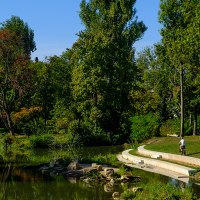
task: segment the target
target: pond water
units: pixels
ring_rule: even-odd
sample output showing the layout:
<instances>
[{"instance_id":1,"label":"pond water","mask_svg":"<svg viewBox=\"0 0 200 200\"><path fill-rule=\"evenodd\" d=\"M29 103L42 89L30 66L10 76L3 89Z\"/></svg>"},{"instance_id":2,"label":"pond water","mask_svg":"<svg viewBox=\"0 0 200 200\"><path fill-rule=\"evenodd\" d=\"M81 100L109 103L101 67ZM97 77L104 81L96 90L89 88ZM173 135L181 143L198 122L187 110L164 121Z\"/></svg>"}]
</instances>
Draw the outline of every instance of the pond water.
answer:
<instances>
[{"instance_id":1,"label":"pond water","mask_svg":"<svg viewBox=\"0 0 200 200\"><path fill-rule=\"evenodd\" d=\"M27 167L28 165L32 165L47 162L52 159L60 157L72 156L73 158L80 159L87 159L88 157L101 154L102 155L109 153L117 153L122 151L124 149L120 146L116 146L114 147L93 147L77 149L76 151L72 152L63 151L59 151L51 150L53 151L42 150L34 152L31 161L24 157L19 160L18 158L17 162L7 160L7 162L1 163L0 172L0 199L5 200L19 199L20 200L89 200L107 200L112 199L112 193L115 191L122 191L122 187L118 186L111 188L105 185L100 185L95 183L91 185L85 183L81 181L75 179L67 179L62 176L57 176L45 175L36 169ZM186 184L171 178L157 174L151 173L136 169L132 169L135 176L141 176L141 182L145 184L152 184L152 182L158 182L162 184L170 183L179 187L184 188L188 187L192 188L200 198L200 186L195 183L191 181ZM140 185L140 183L135 183L136 187Z\"/></svg>"},{"instance_id":2,"label":"pond water","mask_svg":"<svg viewBox=\"0 0 200 200\"><path fill-rule=\"evenodd\" d=\"M109 199L110 195L109 193L105 193L102 187L89 187L82 182L73 180L72 181L66 180L62 177L58 177L54 178L46 177L41 174L37 172L37 173L32 170L23 170L15 168L12 171L9 177L7 177L7 180L0 183L0 199L5 200L9 199L10 200L14 199L25 200L82 200L80 199L87 200L100 200Z\"/></svg>"}]
</instances>

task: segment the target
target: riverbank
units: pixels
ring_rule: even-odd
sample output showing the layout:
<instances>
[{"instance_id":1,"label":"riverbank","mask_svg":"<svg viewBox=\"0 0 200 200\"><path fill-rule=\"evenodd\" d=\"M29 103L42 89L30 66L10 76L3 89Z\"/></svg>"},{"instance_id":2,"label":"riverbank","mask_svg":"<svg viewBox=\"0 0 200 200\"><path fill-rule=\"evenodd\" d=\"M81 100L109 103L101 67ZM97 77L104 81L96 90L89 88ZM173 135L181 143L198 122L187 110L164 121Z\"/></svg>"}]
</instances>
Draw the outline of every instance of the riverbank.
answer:
<instances>
[{"instance_id":1,"label":"riverbank","mask_svg":"<svg viewBox=\"0 0 200 200\"><path fill-rule=\"evenodd\" d=\"M149 150L160 152L176 154L180 155L179 148L179 144L180 138L178 137L155 137L151 139L144 142L145 146L146 149ZM189 156L193 157L200 158L200 136L185 136L184 138L186 142L186 155Z\"/></svg>"},{"instance_id":2,"label":"riverbank","mask_svg":"<svg viewBox=\"0 0 200 200\"><path fill-rule=\"evenodd\" d=\"M39 193L38 195L43 195L45 200L50 198L45 196L48 192L53 198L57 195L56 191L60 191L59 194L64 200L66 196L72 198L68 198L72 200L75 192L79 197L83 197L83 193L88 196L84 199L92 199L93 197L89 196L91 192L95 198L95 200L102 199L106 200L111 199L114 192L120 192L121 198L126 199L148 199L149 196L156 197L155 188L160 187L160 191L165 197L169 192L171 196L176 196L180 199L184 196L186 200L190 200L193 194L192 189L192 185L186 186L188 185L177 182L173 183L171 178L157 174L154 174L129 167L120 162L116 160L116 155L125 149L121 146L105 146L103 147L83 147L74 149L74 151L69 151L66 149L61 151L58 149L50 150L40 149L32 154L28 164L30 166L34 163L43 163L43 161L52 160L52 158L71 158L77 158L81 165L85 163L92 164L90 163L105 164L110 164L113 168L113 165L119 169L120 176L128 174L132 174L134 176L140 177L140 181L136 183L133 183L135 187L141 188L136 193L130 190L134 187L129 187L128 183L121 183L116 187L109 187L109 192L106 187L104 188L100 183L92 186L82 181L81 184L79 181L75 182L70 179L69 182L74 185L73 188L77 188L72 195L72 187L73 186L69 185L70 190L66 190L66 179L63 180L62 175L61 177L56 173L51 173L53 176L46 176L49 174L47 169L46 174L44 169L44 174L39 173L42 171L37 172L37 177L35 170L32 172L27 168L20 168L23 169L21 172L18 169L17 175L12 173L6 183L2 183L2 188L12 180L12 186L14 181L16 177L15 185L21 193L25 193L33 195ZM24 187L21 187L21 182L18 181L21 180L23 185L28 176L34 182L30 183L38 190L36 192L31 185L30 187L31 191L25 191ZM15 188L10 187L6 195L11 195L15 190ZM16 157L19 166L25 165L25 163L20 163L19 157ZM42 183L37 185L37 181L43 181L43 178L45 182L44 186ZM5 165L10 167L11 163L6 161ZM49 180L52 186L48 188L46 185L49 185ZM58 188L56 190L52 190L54 184L54 188ZM98 193L100 189L103 194ZM120 191L118 190L118 186L120 186ZM2 174L6 171L3 169ZM90 193L87 192L89 188ZM81 188L77 187L81 185ZM62 192L60 188L63 188ZM184 189L184 192L181 191ZM45 191L45 193L41 192ZM17 169L16 167L13 168ZM47 187L44 189L42 188ZM51 192L54 191L55 193Z\"/></svg>"},{"instance_id":3,"label":"riverbank","mask_svg":"<svg viewBox=\"0 0 200 200\"><path fill-rule=\"evenodd\" d=\"M166 168L167 170L156 170L156 168L155 167L155 171L160 171L161 174L164 174L169 170L172 169L173 171L177 169L177 172L181 172L180 167L176 167L177 165L181 166L188 168L188 167L193 169L192 170L190 169L186 170L186 173L190 171L195 171L197 172L192 174L194 175L190 175L190 178L197 180L199 183L200 179L200 151L199 153L200 145L200 136L185 136L186 144L187 156L181 156L179 150L179 143L180 139L181 138L172 136L173 137L159 137L153 138L145 142L146 145L143 145L137 148L138 150L135 149L129 152L135 156L141 156L145 158L143 160L147 158L154 158L154 166L159 167L159 161L166 161L172 163L168 165L167 163L162 167L160 168ZM172 177L174 176L173 173L168 173ZM171 166L175 165L175 167ZM142 159L141 157L140 160ZM151 163L150 161L149 164Z\"/></svg>"}]
</instances>

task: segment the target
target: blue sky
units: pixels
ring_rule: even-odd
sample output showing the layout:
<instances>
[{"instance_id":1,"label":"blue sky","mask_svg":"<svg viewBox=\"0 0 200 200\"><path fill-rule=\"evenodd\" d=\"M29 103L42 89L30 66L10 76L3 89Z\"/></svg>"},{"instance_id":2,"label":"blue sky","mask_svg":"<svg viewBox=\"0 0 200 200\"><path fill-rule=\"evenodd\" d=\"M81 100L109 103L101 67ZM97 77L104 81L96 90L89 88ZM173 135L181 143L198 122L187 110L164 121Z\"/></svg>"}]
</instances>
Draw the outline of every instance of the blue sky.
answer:
<instances>
[{"instance_id":1,"label":"blue sky","mask_svg":"<svg viewBox=\"0 0 200 200\"><path fill-rule=\"evenodd\" d=\"M76 33L77 33L84 28L80 21L79 14L79 7L81 0L36 0L32 1L22 0L0 0L1 4L0 11L0 23L8 19L13 15L18 16L26 22L27 22L30 28L34 30L36 44L38 49L32 54L32 58L39 57L40 60L44 60L45 56L60 55L66 48L70 48L77 38ZM143 38L134 45L137 51L141 51L144 47L149 46L157 42L161 39L159 32L161 26L158 21L159 0L137 0L136 6L138 19L143 21L148 28L148 29L145 33Z\"/></svg>"}]
</instances>

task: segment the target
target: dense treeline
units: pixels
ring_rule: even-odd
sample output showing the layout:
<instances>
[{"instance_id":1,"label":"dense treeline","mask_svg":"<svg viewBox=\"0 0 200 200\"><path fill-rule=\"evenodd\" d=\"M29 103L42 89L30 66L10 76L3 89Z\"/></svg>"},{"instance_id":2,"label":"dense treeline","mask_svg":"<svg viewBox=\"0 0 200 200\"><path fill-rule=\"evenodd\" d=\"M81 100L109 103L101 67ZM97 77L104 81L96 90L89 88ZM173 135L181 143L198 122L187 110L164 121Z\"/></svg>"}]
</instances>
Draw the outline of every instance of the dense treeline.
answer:
<instances>
[{"instance_id":1,"label":"dense treeline","mask_svg":"<svg viewBox=\"0 0 200 200\"><path fill-rule=\"evenodd\" d=\"M62 136L67 143L81 143L85 145L99 145L123 143L130 140L139 142L155 135L171 133L182 134L195 134L199 133L198 118L198 113L200 102L200 70L199 66L200 56L200 34L199 30L200 20L200 4L198 0L190 1L162 0L160 4L159 20L163 26L161 33L162 38L161 42L145 49L136 55L134 47L134 43L142 37L147 28L142 22L137 20L136 12L134 8L135 0L127 0L101 1L93 0L87 1L83 0L80 6L80 17L86 28L78 33L78 39L71 48L66 50L61 56L52 56L43 61L36 60L31 62L30 55L36 48L33 30L18 17L14 16L1 24L0 31L0 105L1 127L6 129L11 135L19 134L36 135L51 135Z\"/></svg>"}]
</instances>

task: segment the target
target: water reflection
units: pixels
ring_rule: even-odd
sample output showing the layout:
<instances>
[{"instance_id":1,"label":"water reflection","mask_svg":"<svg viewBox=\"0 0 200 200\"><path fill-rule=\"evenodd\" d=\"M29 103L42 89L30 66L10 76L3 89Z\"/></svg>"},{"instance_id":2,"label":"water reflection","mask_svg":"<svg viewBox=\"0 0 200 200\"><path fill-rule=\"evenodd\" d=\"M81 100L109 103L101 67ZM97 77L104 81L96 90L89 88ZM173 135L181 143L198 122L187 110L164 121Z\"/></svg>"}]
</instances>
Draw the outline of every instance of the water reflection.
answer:
<instances>
[{"instance_id":1,"label":"water reflection","mask_svg":"<svg viewBox=\"0 0 200 200\"><path fill-rule=\"evenodd\" d=\"M89 199L94 200L105 200L111 198L111 193L104 193L103 187L97 186L99 187L90 187L82 182L74 180L67 180L62 177L51 178L50 176L46 176L35 170L26 170L19 167L13 167L8 165L5 167L0 169L0 177L1 181L0 186L0 199L5 200L9 199L10 200L14 199L25 200L30 200L30 199L34 200L38 199L43 200L60 200L64 199L77 200L82 200L80 199L87 200ZM71 184L75 182L77 184Z\"/></svg>"},{"instance_id":2,"label":"water reflection","mask_svg":"<svg viewBox=\"0 0 200 200\"><path fill-rule=\"evenodd\" d=\"M74 200L104 200L111 199L112 193L117 190L110 185L96 185L94 184L90 185L73 178L66 179L62 176L57 177L53 177L40 173L38 170L34 169L23 168L22 166L27 164L27 162L32 162L28 164L43 163L52 159L60 157L64 158L69 157L81 159L86 159L92 156L101 154L102 156L108 153L112 153L116 154L124 149L120 146L116 147L99 147L79 148L72 152L64 150L58 151L41 150L33 153L30 161L24 157L20 161L20 163L15 164L8 162L0 167L0 199L5 200L9 199L10 200L14 199L25 200L33 200L37 199L42 200L67 200L65 199ZM169 183L174 185L183 189L183 190L188 187L193 189L200 198L200 185L197 185L193 182L191 180L186 184L180 181L165 176L136 169L132 169L134 174L137 176L140 176L143 184L152 184L152 182L157 183L164 184ZM119 190L121 188L117 188Z\"/></svg>"},{"instance_id":3,"label":"water reflection","mask_svg":"<svg viewBox=\"0 0 200 200\"><path fill-rule=\"evenodd\" d=\"M5 200L9 199L10 200L14 199L25 200L33 200L37 199L46 200L60 200L64 199L75 200L103 200L110 199L112 195L112 190L105 191L103 185L90 184L90 185L80 181L74 178L65 179L63 176L55 177L46 174L46 175L35 169L27 167L23 168L23 166L36 165L40 163L44 163L53 159L58 158L77 158L80 160L89 158L90 156L99 155L99 154L104 155L108 153L117 153L123 150L121 146L116 147L107 147L91 148L93 147L85 148L79 148L72 151L64 150L56 151L52 149L50 150L41 150L31 153L33 154L29 157L22 156L16 160L11 159L9 163L9 157L6 158L6 164L1 164L0 171L0 199Z\"/></svg>"}]
</instances>

